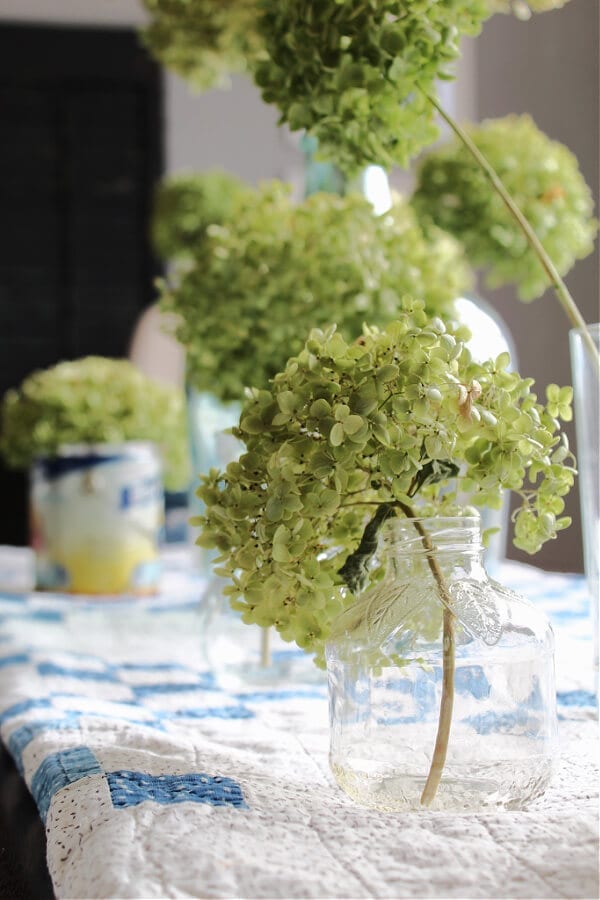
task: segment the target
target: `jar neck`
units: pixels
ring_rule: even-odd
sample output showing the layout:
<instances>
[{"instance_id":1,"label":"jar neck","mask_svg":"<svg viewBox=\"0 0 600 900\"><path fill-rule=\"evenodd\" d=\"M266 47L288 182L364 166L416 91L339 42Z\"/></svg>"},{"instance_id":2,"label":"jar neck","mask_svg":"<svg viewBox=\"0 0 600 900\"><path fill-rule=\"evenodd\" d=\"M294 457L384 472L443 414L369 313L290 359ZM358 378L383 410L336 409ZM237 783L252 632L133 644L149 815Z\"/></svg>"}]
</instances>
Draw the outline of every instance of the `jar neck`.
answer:
<instances>
[{"instance_id":1,"label":"jar neck","mask_svg":"<svg viewBox=\"0 0 600 900\"><path fill-rule=\"evenodd\" d=\"M382 538L383 553L396 572L406 573L429 570L431 557L435 558L436 564L447 579L451 580L455 577L467 577L471 579L483 579L487 578L483 563L483 546L481 536L481 525L479 517L427 517L411 519L398 517L388 521L383 529Z\"/></svg>"}]
</instances>

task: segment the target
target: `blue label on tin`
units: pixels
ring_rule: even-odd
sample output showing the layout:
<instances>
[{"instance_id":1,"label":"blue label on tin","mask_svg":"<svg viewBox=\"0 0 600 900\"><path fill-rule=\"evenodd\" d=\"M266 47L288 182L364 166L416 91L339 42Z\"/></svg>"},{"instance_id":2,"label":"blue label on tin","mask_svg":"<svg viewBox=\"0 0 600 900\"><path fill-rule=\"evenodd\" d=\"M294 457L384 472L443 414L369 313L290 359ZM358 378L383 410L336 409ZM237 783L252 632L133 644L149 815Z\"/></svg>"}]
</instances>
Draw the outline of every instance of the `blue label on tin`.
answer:
<instances>
[{"instance_id":1,"label":"blue label on tin","mask_svg":"<svg viewBox=\"0 0 600 900\"><path fill-rule=\"evenodd\" d=\"M145 505L158 502L162 497L162 482L155 477L147 477L134 484L127 485L122 487L120 492L119 509L126 510L136 506Z\"/></svg>"},{"instance_id":2,"label":"blue label on tin","mask_svg":"<svg viewBox=\"0 0 600 900\"><path fill-rule=\"evenodd\" d=\"M78 471L84 471L88 469L109 463L125 460L128 457L118 454L110 456L98 454L91 454L83 456L72 456L46 457L39 459L36 463L45 478L53 480Z\"/></svg>"}]
</instances>

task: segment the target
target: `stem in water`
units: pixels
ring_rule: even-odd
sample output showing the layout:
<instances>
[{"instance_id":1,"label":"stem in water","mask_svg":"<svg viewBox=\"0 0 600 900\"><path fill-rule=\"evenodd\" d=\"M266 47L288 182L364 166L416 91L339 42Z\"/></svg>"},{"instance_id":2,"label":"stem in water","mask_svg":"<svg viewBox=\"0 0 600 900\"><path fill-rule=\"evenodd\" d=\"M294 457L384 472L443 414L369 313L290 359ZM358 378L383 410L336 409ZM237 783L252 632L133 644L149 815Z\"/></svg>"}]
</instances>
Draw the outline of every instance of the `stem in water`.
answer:
<instances>
[{"instance_id":1,"label":"stem in water","mask_svg":"<svg viewBox=\"0 0 600 900\"><path fill-rule=\"evenodd\" d=\"M446 582L435 555L435 551L428 533L417 519L411 507L401 502L397 502L399 507L407 518L411 519L421 538L428 564L443 602L443 646L442 669L442 692L436 740L429 772L421 797L421 804L428 807L435 798L441 779L447 754L454 702L455 644L455 617L451 610L451 600Z\"/></svg>"}]
</instances>

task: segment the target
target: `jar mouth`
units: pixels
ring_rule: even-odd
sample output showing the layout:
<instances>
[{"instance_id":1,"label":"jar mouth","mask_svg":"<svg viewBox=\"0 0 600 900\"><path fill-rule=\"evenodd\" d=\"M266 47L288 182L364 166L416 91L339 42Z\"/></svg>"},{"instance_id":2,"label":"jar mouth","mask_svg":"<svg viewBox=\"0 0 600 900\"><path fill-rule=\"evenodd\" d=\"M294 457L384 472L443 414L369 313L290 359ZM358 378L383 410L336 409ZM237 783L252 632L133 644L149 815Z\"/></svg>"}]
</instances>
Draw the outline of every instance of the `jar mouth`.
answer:
<instances>
[{"instance_id":1,"label":"jar mouth","mask_svg":"<svg viewBox=\"0 0 600 900\"><path fill-rule=\"evenodd\" d=\"M482 543L481 534L481 518L476 515L467 515L463 516L427 516L410 518L404 517L393 517L386 522L382 530L383 541L398 550L406 549L411 552L419 550L425 551L424 538L437 550L462 549L468 547L479 549Z\"/></svg>"}]
</instances>

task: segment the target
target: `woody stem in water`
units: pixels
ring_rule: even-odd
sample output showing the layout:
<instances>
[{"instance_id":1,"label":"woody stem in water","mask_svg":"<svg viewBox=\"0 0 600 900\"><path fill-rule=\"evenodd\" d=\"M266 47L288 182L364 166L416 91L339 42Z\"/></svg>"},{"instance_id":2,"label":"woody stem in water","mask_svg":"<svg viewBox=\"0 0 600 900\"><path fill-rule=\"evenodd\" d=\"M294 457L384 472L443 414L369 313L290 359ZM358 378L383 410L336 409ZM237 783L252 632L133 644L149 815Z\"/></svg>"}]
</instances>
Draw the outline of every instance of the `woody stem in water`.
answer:
<instances>
[{"instance_id":1,"label":"woody stem in water","mask_svg":"<svg viewBox=\"0 0 600 900\"><path fill-rule=\"evenodd\" d=\"M412 509L406 504L398 502L399 507L407 518L411 519L421 538L428 564L443 602L443 646L442 669L442 693L435 746L429 772L421 797L421 805L429 806L435 798L441 779L446 759L451 726L454 700L455 644L455 617L451 610L451 601L446 582L435 555L435 551L428 533L416 517Z\"/></svg>"}]
</instances>

